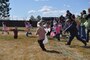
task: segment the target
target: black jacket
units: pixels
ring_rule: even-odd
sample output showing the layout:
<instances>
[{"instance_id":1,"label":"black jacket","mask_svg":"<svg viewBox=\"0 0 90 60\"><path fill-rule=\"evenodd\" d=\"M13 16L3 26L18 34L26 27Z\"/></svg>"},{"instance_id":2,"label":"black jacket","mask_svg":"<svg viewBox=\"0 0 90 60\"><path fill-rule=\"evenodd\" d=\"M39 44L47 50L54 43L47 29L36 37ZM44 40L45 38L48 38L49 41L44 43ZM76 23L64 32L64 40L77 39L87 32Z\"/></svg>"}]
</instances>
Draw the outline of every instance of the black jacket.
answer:
<instances>
[{"instance_id":1,"label":"black jacket","mask_svg":"<svg viewBox=\"0 0 90 60\"><path fill-rule=\"evenodd\" d=\"M69 34L78 34L77 25L77 24L74 20L70 25L70 26L65 29L65 33L66 31L69 32L71 33Z\"/></svg>"}]
</instances>

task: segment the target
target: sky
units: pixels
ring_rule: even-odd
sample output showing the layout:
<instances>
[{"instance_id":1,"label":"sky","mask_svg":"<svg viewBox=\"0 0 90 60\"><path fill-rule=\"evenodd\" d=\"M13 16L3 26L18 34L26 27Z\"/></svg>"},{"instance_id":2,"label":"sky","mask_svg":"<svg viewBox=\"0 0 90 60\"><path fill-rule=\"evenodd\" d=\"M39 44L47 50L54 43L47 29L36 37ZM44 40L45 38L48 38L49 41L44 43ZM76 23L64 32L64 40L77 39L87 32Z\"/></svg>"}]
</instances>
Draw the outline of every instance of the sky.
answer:
<instances>
[{"instance_id":1,"label":"sky","mask_svg":"<svg viewBox=\"0 0 90 60\"><path fill-rule=\"evenodd\" d=\"M14 20L14 19L21 20L29 19L32 14L35 18L36 17L39 15L42 17L59 17L60 15L64 15L65 17L66 11L66 10L70 10L70 12L76 15L81 14L79 13L83 10L88 10L86 9L90 8L90 0L12 0L8 1L10 2L10 8L12 8L10 11L10 18Z\"/></svg>"}]
</instances>

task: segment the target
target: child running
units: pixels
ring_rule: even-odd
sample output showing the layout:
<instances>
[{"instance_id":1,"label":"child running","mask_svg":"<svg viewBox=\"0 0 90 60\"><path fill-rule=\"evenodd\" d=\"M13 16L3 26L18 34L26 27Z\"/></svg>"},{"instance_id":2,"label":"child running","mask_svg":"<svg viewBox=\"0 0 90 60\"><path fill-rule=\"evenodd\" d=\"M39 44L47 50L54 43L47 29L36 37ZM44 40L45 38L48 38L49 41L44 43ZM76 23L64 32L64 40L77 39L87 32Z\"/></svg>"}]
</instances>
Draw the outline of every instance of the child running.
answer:
<instances>
[{"instance_id":1,"label":"child running","mask_svg":"<svg viewBox=\"0 0 90 60\"><path fill-rule=\"evenodd\" d=\"M45 39L45 35L46 31L44 29L42 21L41 23L40 21L38 29L36 33L36 35L40 36L39 37L38 41L39 45L42 49L44 51L46 51L45 47L43 43L44 39Z\"/></svg>"}]
</instances>

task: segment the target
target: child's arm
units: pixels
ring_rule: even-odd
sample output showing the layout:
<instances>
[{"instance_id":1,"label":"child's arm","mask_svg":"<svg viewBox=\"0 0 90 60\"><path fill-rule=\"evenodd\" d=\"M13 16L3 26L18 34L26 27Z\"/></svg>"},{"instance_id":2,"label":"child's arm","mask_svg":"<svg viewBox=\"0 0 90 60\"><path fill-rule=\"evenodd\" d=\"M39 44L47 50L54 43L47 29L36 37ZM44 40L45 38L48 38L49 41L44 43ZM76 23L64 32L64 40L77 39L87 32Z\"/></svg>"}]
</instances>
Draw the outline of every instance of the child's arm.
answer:
<instances>
[{"instance_id":1,"label":"child's arm","mask_svg":"<svg viewBox=\"0 0 90 60\"><path fill-rule=\"evenodd\" d=\"M38 35L40 29L38 28L36 32L36 35Z\"/></svg>"},{"instance_id":2,"label":"child's arm","mask_svg":"<svg viewBox=\"0 0 90 60\"><path fill-rule=\"evenodd\" d=\"M10 27L10 31L13 31L15 29L11 28Z\"/></svg>"}]
</instances>

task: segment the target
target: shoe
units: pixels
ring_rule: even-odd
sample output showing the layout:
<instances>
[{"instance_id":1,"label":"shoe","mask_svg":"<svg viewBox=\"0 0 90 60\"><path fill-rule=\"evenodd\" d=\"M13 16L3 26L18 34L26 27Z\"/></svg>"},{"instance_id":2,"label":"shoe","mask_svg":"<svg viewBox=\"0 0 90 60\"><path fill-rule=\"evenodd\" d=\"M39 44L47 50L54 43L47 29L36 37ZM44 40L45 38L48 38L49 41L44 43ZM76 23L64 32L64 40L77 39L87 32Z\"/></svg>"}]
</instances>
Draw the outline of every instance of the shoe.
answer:
<instances>
[{"instance_id":1,"label":"shoe","mask_svg":"<svg viewBox=\"0 0 90 60\"><path fill-rule=\"evenodd\" d=\"M57 40L60 41L60 39Z\"/></svg>"},{"instance_id":2,"label":"shoe","mask_svg":"<svg viewBox=\"0 0 90 60\"><path fill-rule=\"evenodd\" d=\"M87 46L87 43L85 41L84 45Z\"/></svg>"},{"instance_id":3,"label":"shoe","mask_svg":"<svg viewBox=\"0 0 90 60\"><path fill-rule=\"evenodd\" d=\"M89 43L89 40L86 40L87 43Z\"/></svg>"},{"instance_id":4,"label":"shoe","mask_svg":"<svg viewBox=\"0 0 90 60\"><path fill-rule=\"evenodd\" d=\"M71 45L69 44L64 44L67 45Z\"/></svg>"},{"instance_id":5,"label":"shoe","mask_svg":"<svg viewBox=\"0 0 90 60\"><path fill-rule=\"evenodd\" d=\"M44 51L48 51L46 49L42 49Z\"/></svg>"}]
</instances>

